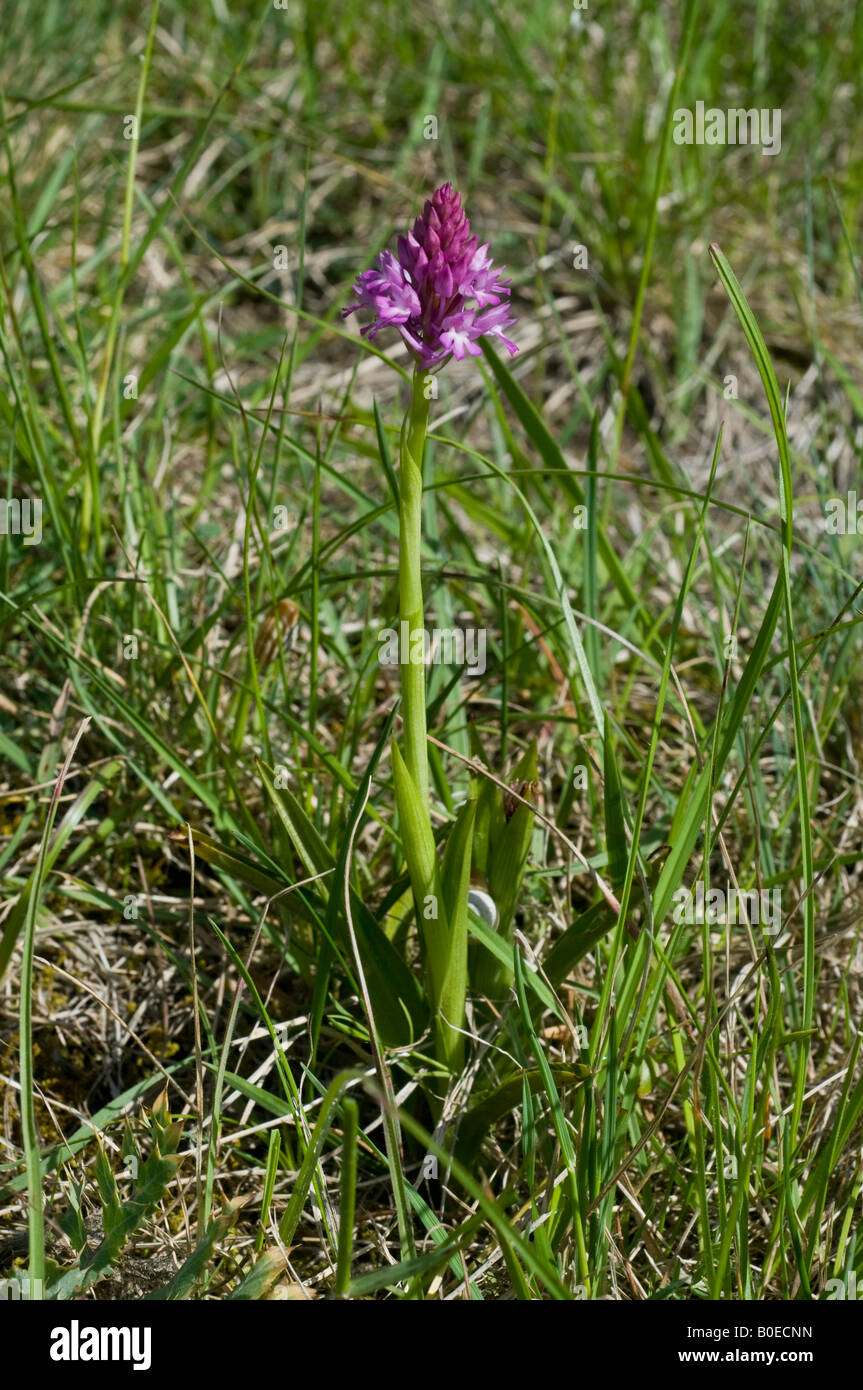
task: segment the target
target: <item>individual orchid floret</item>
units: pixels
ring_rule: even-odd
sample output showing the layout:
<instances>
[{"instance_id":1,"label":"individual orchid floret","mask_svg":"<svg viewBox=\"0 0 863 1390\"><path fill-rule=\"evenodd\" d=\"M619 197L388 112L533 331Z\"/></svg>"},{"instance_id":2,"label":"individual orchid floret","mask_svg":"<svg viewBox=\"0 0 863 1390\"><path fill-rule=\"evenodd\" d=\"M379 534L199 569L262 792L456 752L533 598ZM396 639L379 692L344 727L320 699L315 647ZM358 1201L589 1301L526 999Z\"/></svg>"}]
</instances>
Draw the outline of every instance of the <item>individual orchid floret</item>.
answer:
<instances>
[{"instance_id":1,"label":"individual orchid floret","mask_svg":"<svg viewBox=\"0 0 863 1390\"><path fill-rule=\"evenodd\" d=\"M510 282L500 279L502 268L496 268L490 258L488 244L478 245L458 195L449 183L438 188L415 221L412 230L398 239L398 253L381 251L374 268L361 273L353 289L359 301L343 309L343 317L359 309L373 309L375 318L360 331L371 339L384 327L395 326L417 362L425 368L440 366L451 357L480 356L479 339L484 336L501 339L512 357L519 349L503 332L517 320L509 314Z\"/></svg>"}]
</instances>

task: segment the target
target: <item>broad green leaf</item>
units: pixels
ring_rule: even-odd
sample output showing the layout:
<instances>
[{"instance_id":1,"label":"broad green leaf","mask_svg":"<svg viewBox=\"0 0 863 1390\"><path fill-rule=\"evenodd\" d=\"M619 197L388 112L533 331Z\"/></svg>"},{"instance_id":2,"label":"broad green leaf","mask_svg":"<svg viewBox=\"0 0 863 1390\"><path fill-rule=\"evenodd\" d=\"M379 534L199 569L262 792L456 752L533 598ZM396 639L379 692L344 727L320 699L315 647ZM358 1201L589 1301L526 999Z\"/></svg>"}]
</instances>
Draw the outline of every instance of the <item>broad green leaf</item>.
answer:
<instances>
[{"instance_id":1,"label":"broad green leaf","mask_svg":"<svg viewBox=\"0 0 863 1390\"><path fill-rule=\"evenodd\" d=\"M468 908L467 900L470 882L472 841L477 802L469 799L461 809L448 837L441 872L441 879L445 910L445 929L448 933L448 955L445 974L436 1000L438 1012L436 1023L441 1044L441 1057L454 1073L460 1070L464 1060L464 1034L458 1031L464 1027L467 980ZM437 930L441 924L429 923L427 930Z\"/></svg>"},{"instance_id":2,"label":"broad green leaf","mask_svg":"<svg viewBox=\"0 0 863 1390\"><path fill-rule=\"evenodd\" d=\"M473 983L478 992L492 999L501 998L511 986L513 979L511 948L513 921L520 894L535 823L532 807L507 795L497 785L486 783L495 792L490 801L490 824L486 868L486 885L498 911L497 933L507 949L505 961L495 961L484 955L478 958L473 976ZM529 803L535 800L538 774L536 741L534 740L509 774L509 784Z\"/></svg>"}]
</instances>

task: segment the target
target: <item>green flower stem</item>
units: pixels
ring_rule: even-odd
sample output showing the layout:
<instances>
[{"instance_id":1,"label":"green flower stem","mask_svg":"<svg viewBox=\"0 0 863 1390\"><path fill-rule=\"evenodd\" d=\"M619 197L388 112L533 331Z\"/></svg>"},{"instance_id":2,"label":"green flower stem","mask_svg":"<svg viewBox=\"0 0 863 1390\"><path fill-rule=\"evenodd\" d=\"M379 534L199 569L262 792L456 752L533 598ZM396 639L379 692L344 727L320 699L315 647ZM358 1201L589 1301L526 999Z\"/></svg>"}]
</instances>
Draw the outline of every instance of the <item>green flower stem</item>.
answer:
<instances>
[{"instance_id":1,"label":"green flower stem","mask_svg":"<svg viewBox=\"0 0 863 1390\"><path fill-rule=\"evenodd\" d=\"M426 374L418 365L414 373L412 402L403 431L400 460L399 493L400 549L399 565L400 621L406 623L409 640L424 627L421 561L422 530L423 454L430 405L424 393ZM424 662L409 661L401 664L401 677L404 760L428 817L429 786Z\"/></svg>"},{"instance_id":2,"label":"green flower stem","mask_svg":"<svg viewBox=\"0 0 863 1390\"><path fill-rule=\"evenodd\" d=\"M438 863L430 812L429 777L424 660L414 661L413 636L425 629L421 569L423 476L422 467L429 408L425 390L427 375L419 366L414 373L412 402L402 429L399 484L400 553L399 558L400 634L408 634L408 653L402 652L401 679L403 730L401 744L393 742L393 771L402 842L424 945L428 989L435 1022L435 1047L439 1059L455 1074L462 1069L464 1050L463 1028L467 979L467 902L475 805L466 806L451 831L442 868Z\"/></svg>"},{"instance_id":3,"label":"green flower stem","mask_svg":"<svg viewBox=\"0 0 863 1390\"><path fill-rule=\"evenodd\" d=\"M399 558L400 634L407 632L407 652L401 652L400 670L403 726L401 744L393 747L393 766L403 848L412 885L419 927L423 937L430 1002L436 1019L437 1051L443 1060L447 1055L447 1041L440 1032L440 1011L443 1006L449 963L449 937L430 813L425 661L413 661L413 635L425 628L422 586L422 534L423 456L430 404L425 394L426 373L418 366L414 372L412 400L402 428L399 479L400 554ZM436 905L429 920L423 910L430 901Z\"/></svg>"}]
</instances>

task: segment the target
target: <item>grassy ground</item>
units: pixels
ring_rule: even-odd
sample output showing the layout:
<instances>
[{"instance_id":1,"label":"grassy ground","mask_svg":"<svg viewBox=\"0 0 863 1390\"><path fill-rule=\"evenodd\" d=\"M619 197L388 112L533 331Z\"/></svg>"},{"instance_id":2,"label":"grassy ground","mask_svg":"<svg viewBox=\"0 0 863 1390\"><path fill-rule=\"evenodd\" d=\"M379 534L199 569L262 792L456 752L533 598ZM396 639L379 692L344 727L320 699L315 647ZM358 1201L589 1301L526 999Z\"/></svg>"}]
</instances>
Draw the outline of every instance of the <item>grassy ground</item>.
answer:
<instances>
[{"instance_id":1,"label":"grassy ground","mask_svg":"<svg viewBox=\"0 0 863 1390\"><path fill-rule=\"evenodd\" d=\"M0 875L0 1077L0 1273L29 1270L52 1296L528 1298L806 1299L863 1270L856 1234L861 1186L861 553L854 513L863 447L859 241L863 207L863 19L859 4L650 4L570 10L565 3L247 4L28 2L4 9L0 263L0 443L9 498L42 500L42 540L0 535ZM396 621L398 523L380 448L395 454L408 393L403 349L382 334L376 354L339 315L353 280L448 178L512 279L518 358L450 364L440 376L426 461L424 566L427 624L482 629L488 658L481 676L433 665L429 675L433 821L443 843L473 781L503 781L536 740L531 848L515 914L515 978L493 998L480 925L474 921L465 1070L453 1076L436 1062L384 728L398 691L398 671L378 664L378 633ZM781 112L781 149L675 143L673 111L697 103ZM679 889L757 891L776 920L686 920ZM373 974L383 1051L375 1054L361 975Z\"/></svg>"}]
</instances>

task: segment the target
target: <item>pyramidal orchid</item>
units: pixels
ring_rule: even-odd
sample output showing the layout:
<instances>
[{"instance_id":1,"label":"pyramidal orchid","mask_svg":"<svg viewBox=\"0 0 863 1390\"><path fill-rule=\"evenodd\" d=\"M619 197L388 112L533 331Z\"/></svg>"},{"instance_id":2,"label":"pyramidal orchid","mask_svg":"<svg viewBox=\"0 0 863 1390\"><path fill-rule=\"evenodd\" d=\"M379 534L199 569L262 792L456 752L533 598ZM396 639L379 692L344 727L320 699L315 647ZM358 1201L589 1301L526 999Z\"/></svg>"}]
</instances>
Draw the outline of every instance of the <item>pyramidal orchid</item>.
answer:
<instances>
[{"instance_id":1,"label":"pyramidal orchid","mask_svg":"<svg viewBox=\"0 0 863 1390\"><path fill-rule=\"evenodd\" d=\"M353 287L358 301L342 310L344 316L363 309L373 311L373 318L360 332L371 340L383 327L397 328L415 363L412 396L402 427L398 484L400 631L409 633L409 651L414 652L414 636L423 641L424 615L421 568L423 464L433 373L451 359L480 356L480 338L500 339L512 356L519 349L504 333L515 321L510 312L510 288L471 229L458 193L447 183L436 190L408 233L398 238L397 253L381 251L374 268L361 273ZM443 862L439 865L430 815L425 666L409 659L401 662L402 739L392 745L393 775L401 835L423 945L438 1059L454 1074L463 1066L467 973L468 901L475 801L466 802L450 831Z\"/></svg>"},{"instance_id":2,"label":"pyramidal orchid","mask_svg":"<svg viewBox=\"0 0 863 1390\"><path fill-rule=\"evenodd\" d=\"M395 326L418 364L426 368L440 366L451 357L481 356L480 337L500 338L512 356L519 350L503 331L515 322L509 311L509 281L504 281L490 259L488 244L479 246L457 193L448 182L436 190L414 222L413 229L398 239L398 252L381 251L374 269L363 271L353 287L359 301L342 310L344 317L360 309L373 309L376 317L360 331L371 339L384 327Z\"/></svg>"}]
</instances>

